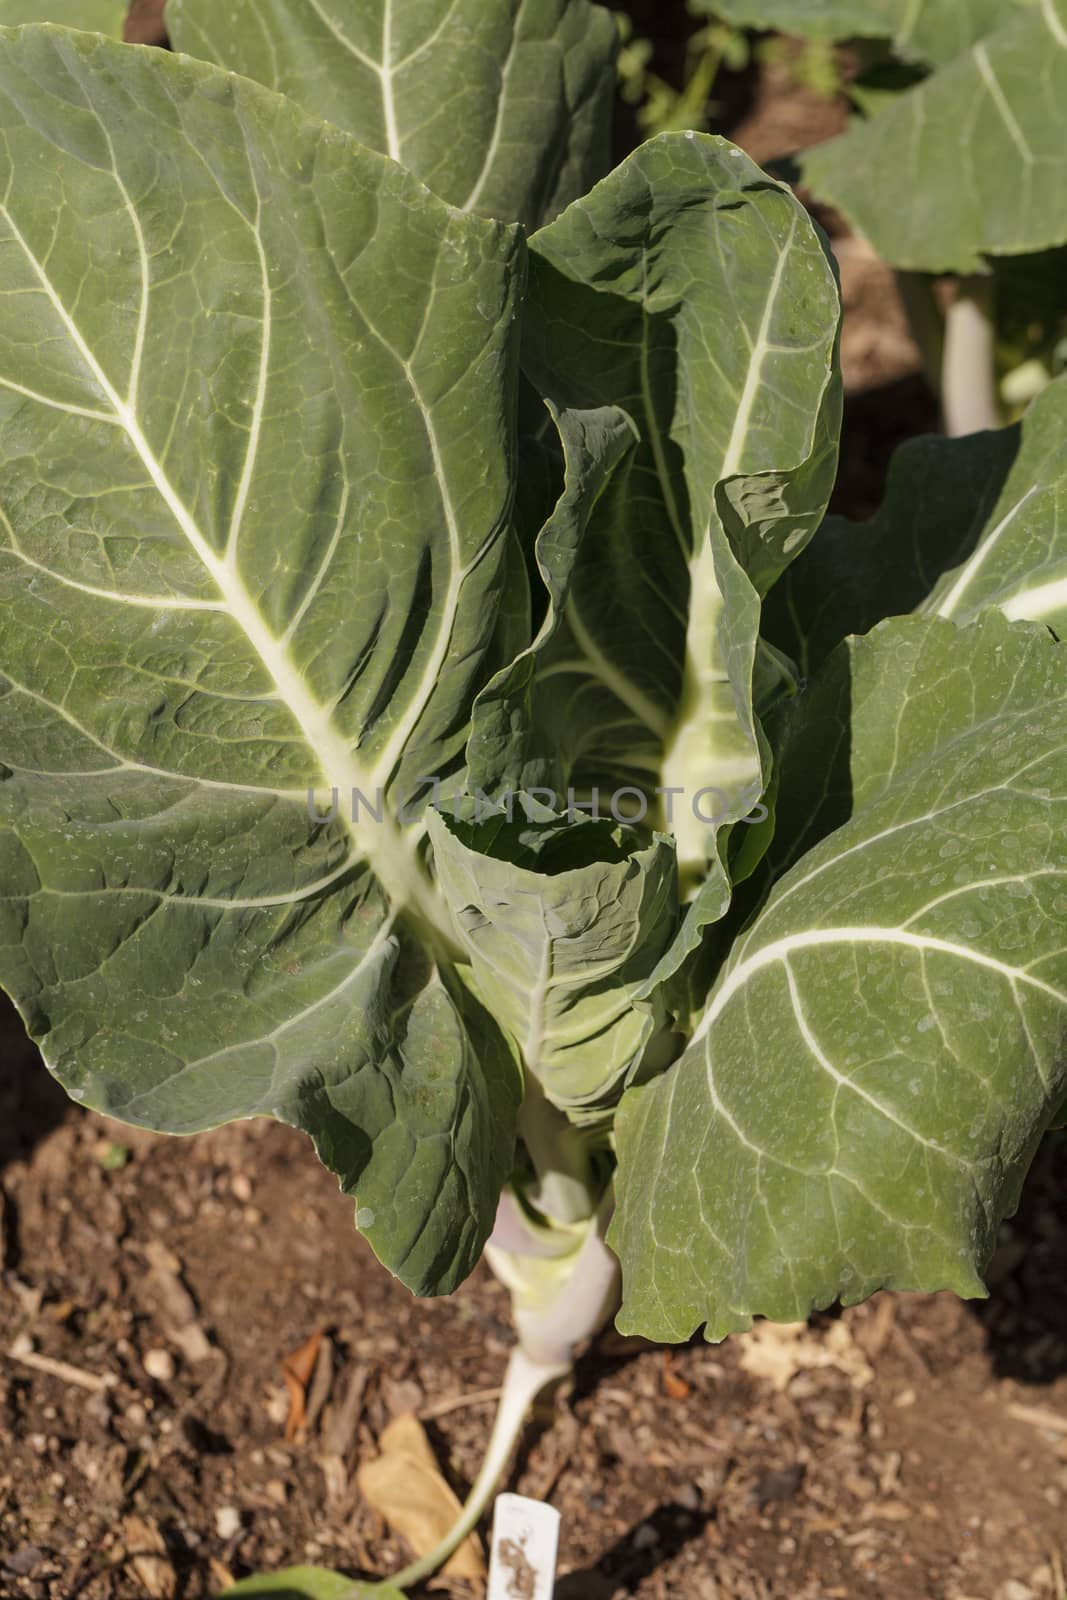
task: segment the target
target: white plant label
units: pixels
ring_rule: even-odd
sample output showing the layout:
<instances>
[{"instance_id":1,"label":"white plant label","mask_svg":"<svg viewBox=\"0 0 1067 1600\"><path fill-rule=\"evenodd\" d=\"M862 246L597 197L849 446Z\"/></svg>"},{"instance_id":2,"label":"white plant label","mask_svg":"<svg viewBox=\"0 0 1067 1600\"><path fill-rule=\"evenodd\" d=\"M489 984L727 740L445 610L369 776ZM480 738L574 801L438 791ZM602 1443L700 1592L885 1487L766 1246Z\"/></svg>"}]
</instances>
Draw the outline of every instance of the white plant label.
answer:
<instances>
[{"instance_id":1,"label":"white plant label","mask_svg":"<svg viewBox=\"0 0 1067 1600\"><path fill-rule=\"evenodd\" d=\"M487 1600L552 1600L554 1593L560 1517L560 1513L547 1504L512 1494L502 1494L496 1499Z\"/></svg>"}]
</instances>

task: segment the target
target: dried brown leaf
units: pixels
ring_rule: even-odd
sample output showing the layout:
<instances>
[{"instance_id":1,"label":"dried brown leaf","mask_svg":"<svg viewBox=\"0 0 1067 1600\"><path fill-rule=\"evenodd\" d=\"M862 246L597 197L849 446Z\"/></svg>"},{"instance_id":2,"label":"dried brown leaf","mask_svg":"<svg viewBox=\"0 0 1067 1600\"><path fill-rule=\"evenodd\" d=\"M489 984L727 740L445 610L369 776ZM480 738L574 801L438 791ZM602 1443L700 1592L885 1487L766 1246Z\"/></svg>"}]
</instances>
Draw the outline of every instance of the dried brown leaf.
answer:
<instances>
[{"instance_id":1,"label":"dried brown leaf","mask_svg":"<svg viewBox=\"0 0 1067 1600\"><path fill-rule=\"evenodd\" d=\"M360 1468L357 1477L359 1489L367 1503L406 1541L417 1556L428 1555L452 1528L461 1510L460 1502L440 1473L424 1429L412 1413L394 1419L380 1436L380 1457ZM487 1573L480 1539L471 1534L442 1569L445 1577L483 1582Z\"/></svg>"},{"instance_id":2,"label":"dried brown leaf","mask_svg":"<svg viewBox=\"0 0 1067 1600\"><path fill-rule=\"evenodd\" d=\"M673 1401L682 1402L688 1399L691 1393L691 1387L687 1381L678 1374L672 1370L672 1353L668 1350L664 1355L664 1363L662 1377L662 1384L663 1390L667 1397Z\"/></svg>"},{"instance_id":3,"label":"dried brown leaf","mask_svg":"<svg viewBox=\"0 0 1067 1600\"><path fill-rule=\"evenodd\" d=\"M123 1519L122 1530L123 1545L132 1571L144 1592L146 1600L174 1600L177 1589L177 1580L174 1568L166 1553L166 1546L158 1527L155 1523L135 1515L130 1515Z\"/></svg>"},{"instance_id":4,"label":"dried brown leaf","mask_svg":"<svg viewBox=\"0 0 1067 1600\"><path fill-rule=\"evenodd\" d=\"M302 1345L284 1357L281 1364L282 1372L289 1394L289 1409L285 1432L286 1441L292 1441L306 1424L308 1388L314 1374L323 1338L323 1330L318 1329Z\"/></svg>"},{"instance_id":5,"label":"dried brown leaf","mask_svg":"<svg viewBox=\"0 0 1067 1600\"><path fill-rule=\"evenodd\" d=\"M837 1367L858 1390L867 1387L873 1379L873 1370L854 1340L846 1322L840 1319L819 1333L802 1323L788 1324L758 1323L747 1333L737 1336L742 1367L753 1376L769 1382L778 1392L784 1392L799 1372L825 1367Z\"/></svg>"}]
</instances>

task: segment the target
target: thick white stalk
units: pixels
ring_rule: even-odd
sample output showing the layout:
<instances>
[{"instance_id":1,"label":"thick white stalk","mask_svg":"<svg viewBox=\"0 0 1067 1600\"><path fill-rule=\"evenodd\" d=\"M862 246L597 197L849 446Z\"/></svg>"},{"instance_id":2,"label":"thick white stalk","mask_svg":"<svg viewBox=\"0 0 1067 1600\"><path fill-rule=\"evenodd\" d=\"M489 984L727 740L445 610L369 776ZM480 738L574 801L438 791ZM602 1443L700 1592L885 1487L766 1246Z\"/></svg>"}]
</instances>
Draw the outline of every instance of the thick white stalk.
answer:
<instances>
[{"instance_id":1,"label":"thick white stalk","mask_svg":"<svg viewBox=\"0 0 1067 1600\"><path fill-rule=\"evenodd\" d=\"M619 1264L603 1239L614 1206L610 1195L580 1234L572 1252L553 1261L513 1252L506 1255L494 1247L487 1248L486 1258L492 1270L511 1289L514 1321L521 1349L545 1365L573 1364L578 1347L597 1334L611 1317L619 1303Z\"/></svg>"},{"instance_id":2,"label":"thick white stalk","mask_svg":"<svg viewBox=\"0 0 1067 1600\"><path fill-rule=\"evenodd\" d=\"M944 428L948 436L955 437L999 427L1001 420L996 394L995 355L994 281L991 276L960 279L955 297L946 314L942 367L941 392Z\"/></svg>"},{"instance_id":3,"label":"thick white stalk","mask_svg":"<svg viewBox=\"0 0 1067 1600\"><path fill-rule=\"evenodd\" d=\"M710 844L709 827L692 808L692 796L706 784L717 784L725 791L738 777L730 752L716 750L712 737L721 725L723 696L730 692L719 657L718 636L722 606L710 534L704 533L699 552L690 562L690 610L682 691L677 712L664 744L661 767L663 792L676 797L669 822L660 818L660 827L675 834L680 892L685 900L706 876ZM751 757L743 757L743 777L750 778Z\"/></svg>"},{"instance_id":4,"label":"thick white stalk","mask_svg":"<svg viewBox=\"0 0 1067 1600\"><path fill-rule=\"evenodd\" d=\"M944 320L935 292L935 277L925 273L900 269L896 273L896 282L912 335L921 355L925 375L932 391L936 394L940 391L944 346Z\"/></svg>"}]
</instances>

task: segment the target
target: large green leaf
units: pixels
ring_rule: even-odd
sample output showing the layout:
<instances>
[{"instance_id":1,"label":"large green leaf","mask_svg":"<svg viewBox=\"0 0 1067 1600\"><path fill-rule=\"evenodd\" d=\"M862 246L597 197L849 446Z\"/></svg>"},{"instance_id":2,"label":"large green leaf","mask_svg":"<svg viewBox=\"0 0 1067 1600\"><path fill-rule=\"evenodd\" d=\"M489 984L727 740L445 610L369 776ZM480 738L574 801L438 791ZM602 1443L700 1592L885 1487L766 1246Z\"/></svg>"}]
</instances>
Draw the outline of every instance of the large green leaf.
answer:
<instances>
[{"instance_id":1,"label":"large green leaf","mask_svg":"<svg viewBox=\"0 0 1067 1600\"><path fill-rule=\"evenodd\" d=\"M839 1297L852 1304L883 1286L975 1294L1001 1218L1011 1210L1036 1143L1062 1103L1067 1071L1067 652L1046 630L989 614L965 630L930 617L895 620L842 647L790 714L797 720L778 804L807 811L806 839L818 840L786 875L730 954L689 1051L666 1075L624 1097L618 1121L618 1208L612 1236L625 1276L621 1327L657 1338L685 1339L704 1321L711 1339L747 1325L756 1313L790 1321ZM842 754L830 766L821 747L829 728L837 729ZM844 796L847 781L849 820L828 835ZM838 793L822 800L836 769Z\"/></svg>"},{"instance_id":2,"label":"large green leaf","mask_svg":"<svg viewBox=\"0 0 1067 1600\"><path fill-rule=\"evenodd\" d=\"M441 889L452 911L480 995L518 1043L524 1064L550 1100L576 1119L588 1119L613 1104L662 1037L666 1019L653 1007L633 1004L674 933L677 915L675 856L671 842L661 836L645 848L614 823L562 816L524 797L522 806L472 819L431 816L430 829Z\"/></svg>"},{"instance_id":3,"label":"large green leaf","mask_svg":"<svg viewBox=\"0 0 1067 1600\"><path fill-rule=\"evenodd\" d=\"M818 38L842 39L850 36L890 40L900 55L933 63L947 62L990 32L1010 15L1036 0L717 0L715 14L736 24L772 28Z\"/></svg>"},{"instance_id":4,"label":"large green leaf","mask_svg":"<svg viewBox=\"0 0 1067 1600\"><path fill-rule=\"evenodd\" d=\"M651 791L660 783L684 791L671 816L683 867L697 880L716 861L710 893L722 898L714 832L693 814L694 792L716 786L719 826L747 812L760 783L759 735L752 706L760 596L818 525L835 469L839 396L832 360L839 305L833 275L814 228L791 194L724 140L686 134L653 139L532 241L532 300L524 347L525 366L543 392L562 408L625 407L641 438L598 502L578 552L562 623L539 667L550 674L558 734L570 751L569 779L579 790L621 781Z\"/></svg>"},{"instance_id":5,"label":"large green leaf","mask_svg":"<svg viewBox=\"0 0 1067 1600\"><path fill-rule=\"evenodd\" d=\"M1062 637L1067 634L1067 377L1048 386L1017 426L958 439L925 438L905 443L893 458L885 502L865 525L831 516L769 597L763 623L770 638L810 672L850 633L865 633L884 616L919 610L966 622L987 606L998 606L1009 618L1045 621Z\"/></svg>"},{"instance_id":6,"label":"large green leaf","mask_svg":"<svg viewBox=\"0 0 1067 1600\"><path fill-rule=\"evenodd\" d=\"M346 1188L359 1190L360 1222L384 1261L418 1291L451 1289L478 1258L510 1160L518 1074L500 1034L451 976L414 837L393 818L404 794L462 761L472 695L490 674L512 486L509 416L522 245L516 231L447 209L406 172L265 90L215 68L48 27L0 34L3 203L0 209L0 433L4 448L0 734L3 877L0 973L53 1069L77 1099L128 1120L180 1132L263 1112L305 1127ZM309 815L307 788L339 800L334 816ZM352 807L354 785L378 813Z\"/></svg>"},{"instance_id":7,"label":"large green leaf","mask_svg":"<svg viewBox=\"0 0 1067 1600\"><path fill-rule=\"evenodd\" d=\"M446 200L465 209L535 227L587 190L610 167L610 134L617 30L610 12L585 0L227 0L168 0L168 27L174 46L251 77L294 98L309 111L335 123L369 146L405 164Z\"/></svg>"},{"instance_id":8,"label":"large green leaf","mask_svg":"<svg viewBox=\"0 0 1067 1600\"><path fill-rule=\"evenodd\" d=\"M123 0L0 0L0 26L9 27L46 22L82 30L100 32L116 38L120 38L128 6Z\"/></svg>"},{"instance_id":9,"label":"large green leaf","mask_svg":"<svg viewBox=\"0 0 1067 1600\"><path fill-rule=\"evenodd\" d=\"M804 158L803 173L818 197L836 204L885 258L898 267L938 272L981 272L986 254L1016 254L1040 250L1067 242L1067 0L1036 0L877 114Z\"/></svg>"}]
</instances>

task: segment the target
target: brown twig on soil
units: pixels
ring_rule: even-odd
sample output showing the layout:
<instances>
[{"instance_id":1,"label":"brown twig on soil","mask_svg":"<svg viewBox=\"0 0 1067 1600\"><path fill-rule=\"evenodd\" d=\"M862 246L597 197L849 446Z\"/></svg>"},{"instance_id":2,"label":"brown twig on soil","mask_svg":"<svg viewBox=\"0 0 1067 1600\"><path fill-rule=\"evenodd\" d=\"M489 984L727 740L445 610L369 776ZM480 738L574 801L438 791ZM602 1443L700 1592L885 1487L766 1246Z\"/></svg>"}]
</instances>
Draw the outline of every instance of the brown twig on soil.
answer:
<instances>
[{"instance_id":1,"label":"brown twig on soil","mask_svg":"<svg viewBox=\"0 0 1067 1600\"><path fill-rule=\"evenodd\" d=\"M364 1363L356 1363L351 1369L341 1404L325 1414L320 1464L326 1482L327 1498L333 1505L341 1502L347 1493L349 1481L348 1461L356 1440L356 1433L363 1408L369 1370Z\"/></svg>"},{"instance_id":2,"label":"brown twig on soil","mask_svg":"<svg viewBox=\"0 0 1067 1600\"><path fill-rule=\"evenodd\" d=\"M8 1348L5 1353L9 1359L29 1368L57 1378L67 1383L97 1393L105 1391L115 1386L118 1380L111 1374L98 1375L88 1372L69 1363L37 1354L31 1351L23 1352Z\"/></svg>"},{"instance_id":3,"label":"brown twig on soil","mask_svg":"<svg viewBox=\"0 0 1067 1600\"><path fill-rule=\"evenodd\" d=\"M307 1391L304 1427L309 1434L313 1431L327 1401L332 1387L334 1368L333 1345L329 1337L324 1335L318 1347L311 1379Z\"/></svg>"},{"instance_id":4,"label":"brown twig on soil","mask_svg":"<svg viewBox=\"0 0 1067 1600\"><path fill-rule=\"evenodd\" d=\"M1009 1415L1016 1419L1053 1432L1067 1434L1067 1416L1062 1415L1045 1406L1028 1405L1019 1403L1009 1403L1006 1408Z\"/></svg>"},{"instance_id":5,"label":"brown twig on soil","mask_svg":"<svg viewBox=\"0 0 1067 1600\"><path fill-rule=\"evenodd\" d=\"M459 1410L496 1403L500 1398L502 1390L498 1387L453 1397L440 1401L426 1407L420 1408L417 1414L420 1420L432 1420Z\"/></svg>"},{"instance_id":6,"label":"brown twig on soil","mask_svg":"<svg viewBox=\"0 0 1067 1600\"><path fill-rule=\"evenodd\" d=\"M365 1393L370 1369L363 1363L357 1363L351 1368L342 1402L329 1416L324 1428L323 1452L345 1458L355 1442L357 1426L362 1412Z\"/></svg>"},{"instance_id":7,"label":"brown twig on soil","mask_svg":"<svg viewBox=\"0 0 1067 1600\"><path fill-rule=\"evenodd\" d=\"M906 1327L900 1320L896 1319L893 1323L891 1336L898 1349L911 1367L921 1382L930 1381L931 1369L924 1355Z\"/></svg>"},{"instance_id":8,"label":"brown twig on soil","mask_svg":"<svg viewBox=\"0 0 1067 1600\"><path fill-rule=\"evenodd\" d=\"M319 1463L325 1479L327 1499L331 1505L339 1505L344 1499L349 1489L349 1459L356 1440L356 1434L363 1407L369 1372L366 1364L358 1363L351 1368L343 1399L339 1406L326 1412L324 1420L322 1444L319 1457Z\"/></svg>"},{"instance_id":9,"label":"brown twig on soil","mask_svg":"<svg viewBox=\"0 0 1067 1600\"><path fill-rule=\"evenodd\" d=\"M208 1360L216 1353L199 1320L199 1309L182 1278L182 1266L177 1256L159 1239L151 1239L140 1249L150 1268L146 1288L146 1298L168 1341L178 1349L187 1361L196 1363Z\"/></svg>"},{"instance_id":10,"label":"brown twig on soil","mask_svg":"<svg viewBox=\"0 0 1067 1600\"><path fill-rule=\"evenodd\" d=\"M1065 1577L1063 1561L1058 1550L1053 1549L1050 1555L1050 1565L1052 1569L1054 1593L1058 1596L1067 1594L1067 1577Z\"/></svg>"}]
</instances>

